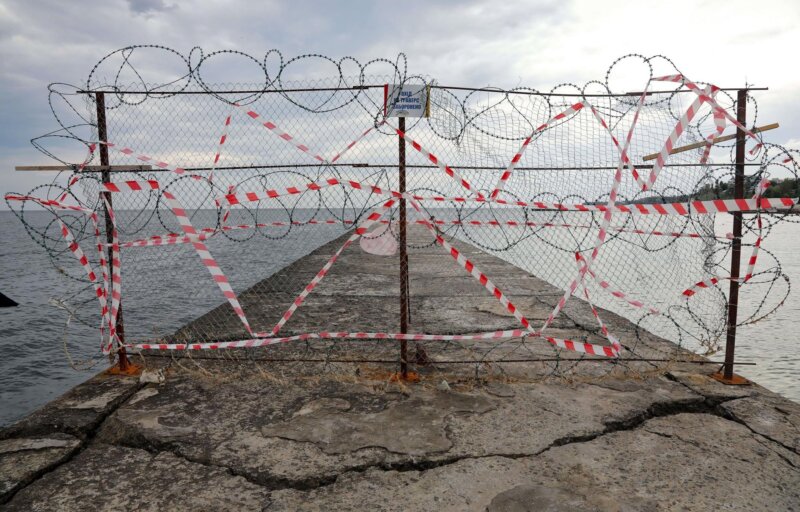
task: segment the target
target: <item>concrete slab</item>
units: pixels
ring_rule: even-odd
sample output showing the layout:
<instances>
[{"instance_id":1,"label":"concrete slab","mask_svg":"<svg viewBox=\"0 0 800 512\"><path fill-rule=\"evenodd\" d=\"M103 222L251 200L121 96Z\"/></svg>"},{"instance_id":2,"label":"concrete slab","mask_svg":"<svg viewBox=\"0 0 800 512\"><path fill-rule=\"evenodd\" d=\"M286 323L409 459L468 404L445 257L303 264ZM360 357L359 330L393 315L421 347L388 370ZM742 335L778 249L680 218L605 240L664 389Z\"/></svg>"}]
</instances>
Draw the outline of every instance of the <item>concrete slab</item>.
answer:
<instances>
[{"instance_id":1,"label":"concrete slab","mask_svg":"<svg viewBox=\"0 0 800 512\"><path fill-rule=\"evenodd\" d=\"M80 446L80 440L67 434L53 434L46 437L19 438L0 440L0 504L6 502L17 491L30 483L49 469L67 460Z\"/></svg>"},{"instance_id":2,"label":"concrete slab","mask_svg":"<svg viewBox=\"0 0 800 512\"><path fill-rule=\"evenodd\" d=\"M745 427L712 415L682 413L649 420L639 428L609 433L591 440L553 447L538 457L498 457L464 458L443 466L425 470L382 471L377 469L343 475L334 484L310 491L283 490L272 492L272 510L393 509L418 510L550 510L561 511L584 510L746 510L759 511L796 509L800 499L800 473L780 456L758 442ZM766 469L754 478L749 470L755 463Z\"/></svg>"},{"instance_id":3,"label":"concrete slab","mask_svg":"<svg viewBox=\"0 0 800 512\"><path fill-rule=\"evenodd\" d=\"M786 400L779 396L770 393L752 397L742 398L726 402L721 405L723 410L755 432L780 444L800 455L800 404Z\"/></svg>"},{"instance_id":4,"label":"concrete slab","mask_svg":"<svg viewBox=\"0 0 800 512\"><path fill-rule=\"evenodd\" d=\"M409 342L410 367L421 377L419 383L397 382L398 340L316 340L251 350L143 354L148 368L161 370L164 377L146 385L132 379L100 376L0 433L0 478L10 510L334 510L781 510L800 509L800 456L797 452L798 406L759 387L727 388L708 378L709 366L640 361L636 358L681 359L697 357L612 313L600 309L601 317L632 351L617 361L560 350L541 339ZM394 331L399 329L398 259L366 255L352 247L286 325L285 333L345 330ZM468 333L517 327L517 321L434 246L413 253L411 330L432 333ZM269 329L343 240L338 239L239 295L257 330ZM478 265L489 273L533 323L543 322L563 292L463 242L456 242ZM547 335L602 344L589 304L572 298ZM247 334L226 303L178 332L238 340ZM413 239L422 240L419 229L410 230Z\"/></svg>"},{"instance_id":5,"label":"concrete slab","mask_svg":"<svg viewBox=\"0 0 800 512\"><path fill-rule=\"evenodd\" d=\"M120 377L101 374L75 387L60 397L15 423L0 430L0 440L15 437L45 436L55 433L65 433L83 439L112 411L136 391L140 385L136 377Z\"/></svg>"},{"instance_id":6,"label":"concrete slab","mask_svg":"<svg viewBox=\"0 0 800 512\"><path fill-rule=\"evenodd\" d=\"M107 511L130 510L159 512L164 510L177 511L216 510L222 511L263 510L269 506L269 492L224 469L194 464L168 453L151 454L145 451L98 443L38 481L19 492L5 510L30 512L55 510L83 512L87 510Z\"/></svg>"}]
</instances>

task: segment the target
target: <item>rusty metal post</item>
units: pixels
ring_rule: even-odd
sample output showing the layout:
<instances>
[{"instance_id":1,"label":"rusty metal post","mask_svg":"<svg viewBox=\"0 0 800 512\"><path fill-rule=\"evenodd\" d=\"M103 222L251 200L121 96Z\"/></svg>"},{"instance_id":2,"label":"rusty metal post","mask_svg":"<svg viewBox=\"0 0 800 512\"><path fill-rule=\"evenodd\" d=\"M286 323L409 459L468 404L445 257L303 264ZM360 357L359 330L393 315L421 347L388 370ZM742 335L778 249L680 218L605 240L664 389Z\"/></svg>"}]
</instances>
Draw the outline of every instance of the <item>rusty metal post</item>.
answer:
<instances>
[{"instance_id":1,"label":"rusty metal post","mask_svg":"<svg viewBox=\"0 0 800 512\"><path fill-rule=\"evenodd\" d=\"M407 232L407 223L406 200L401 198L399 204L399 241L400 263L400 332L404 334L408 332L409 316L408 275ZM404 137L399 136L399 189L400 193L406 192L406 162L405 141ZM400 368L402 380L407 380L408 376L407 340L400 340ZM405 117L399 117L399 130L405 133Z\"/></svg>"},{"instance_id":2,"label":"rusty metal post","mask_svg":"<svg viewBox=\"0 0 800 512\"><path fill-rule=\"evenodd\" d=\"M98 140L102 142L107 142L107 126L104 96L103 92L95 92L98 133ZM118 367L120 372L124 373L129 370L129 363L124 346L120 346L118 352ZM122 304L120 300L117 316L116 326L117 334L121 342L124 343L124 326L122 314ZM110 244L113 242L112 232L113 225L104 202L103 206L105 215L106 240ZM110 166L108 147L104 144L99 144L100 165L105 166ZM107 183L111 181L110 176L110 170L103 170L101 173L101 179L103 183ZM110 205L112 205L112 197L110 192L101 192ZM113 253L111 246L108 246L108 261L110 265L112 261Z\"/></svg>"},{"instance_id":3,"label":"rusty metal post","mask_svg":"<svg viewBox=\"0 0 800 512\"><path fill-rule=\"evenodd\" d=\"M742 213L738 211L733 213L733 238L732 243L729 298L724 372L720 380L727 383L734 383L734 372L735 350L739 290L740 286L739 282L741 253L742 219ZM744 198L745 146L745 132L737 127L736 138L734 194L734 198L739 199ZM740 89L737 96L737 120L742 126L746 126L747 89Z\"/></svg>"}]
</instances>

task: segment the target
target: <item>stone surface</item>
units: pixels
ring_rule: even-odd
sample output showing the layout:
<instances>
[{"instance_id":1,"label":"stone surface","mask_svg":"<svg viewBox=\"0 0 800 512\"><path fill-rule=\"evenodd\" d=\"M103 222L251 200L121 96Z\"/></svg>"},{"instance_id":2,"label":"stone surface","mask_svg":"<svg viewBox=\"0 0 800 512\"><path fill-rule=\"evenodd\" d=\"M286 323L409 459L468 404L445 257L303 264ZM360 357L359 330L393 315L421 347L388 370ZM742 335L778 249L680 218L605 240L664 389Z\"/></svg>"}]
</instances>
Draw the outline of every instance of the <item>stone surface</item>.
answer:
<instances>
[{"instance_id":1,"label":"stone surface","mask_svg":"<svg viewBox=\"0 0 800 512\"><path fill-rule=\"evenodd\" d=\"M169 453L152 454L145 451L102 444L98 443L87 449L69 463L61 466L43 478L19 492L7 506L7 510L31 512L46 511L84 511L88 510L107 511L194 511L198 510L219 511L264 510L269 504L269 492L262 487L252 484L222 468L209 467L188 462Z\"/></svg>"},{"instance_id":2,"label":"stone surface","mask_svg":"<svg viewBox=\"0 0 800 512\"><path fill-rule=\"evenodd\" d=\"M88 433L99 425L102 420L121 403L135 392L140 385L135 377L120 377L101 374L77 386L59 398L51 402L17 422L0 430L0 439L15 437L48 435L57 432L66 433L81 438L86 437Z\"/></svg>"},{"instance_id":3,"label":"stone surface","mask_svg":"<svg viewBox=\"0 0 800 512\"><path fill-rule=\"evenodd\" d=\"M668 373L670 377L691 389L695 392L715 401L727 400L752 396L758 393L758 390L751 386L726 385L712 378L709 375L698 373L696 368L694 372L687 370L673 370ZM714 368L719 367L715 364Z\"/></svg>"},{"instance_id":4,"label":"stone surface","mask_svg":"<svg viewBox=\"0 0 800 512\"><path fill-rule=\"evenodd\" d=\"M773 394L762 395L732 400L722 404L722 408L734 418L744 424L755 432L777 442L796 453L800 453L800 405Z\"/></svg>"},{"instance_id":5,"label":"stone surface","mask_svg":"<svg viewBox=\"0 0 800 512\"><path fill-rule=\"evenodd\" d=\"M667 510L740 510L757 511L796 510L800 502L800 473L785 460L758 442L744 426L707 414L678 414L649 420L637 429L610 433L586 442L578 442L550 449L538 457L507 458L503 457L464 458L451 464L423 471L371 471L343 475L336 483L310 492L287 490L273 492L272 510L341 510L355 508L371 510L542 510L565 511L581 510L614 511ZM753 475L754 467L764 468Z\"/></svg>"},{"instance_id":6,"label":"stone surface","mask_svg":"<svg viewBox=\"0 0 800 512\"><path fill-rule=\"evenodd\" d=\"M80 440L72 436L64 434L54 434L46 437L22 438L0 440L0 503L4 503L15 492L32 481L48 469L66 460L80 445Z\"/></svg>"},{"instance_id":7,"label":"stone surface","mask_svg":"<svg viewBox=\"0 0 800 512\"><path fill-rule=\"evenodd\" d=\"M326 454L346 453L369 447L382 448L390 452L419 456L448 450L453 446L445 431L448 416L456 414L477 420L472 415L485 412L493 408L492 402L484 396L456 393L434 392L414 396L406 400L394 402L379 412L349 413L350 404L333 406L328 403L318 405L320 400L304 405L300 412L310 410L302 414L295 414L289 421L261 428L262 434L267 437L276 437L295 441L316 443Z\"/></svg>"},{"instance_id":8,"label":"stone surface","mask_svg":"<svg viewBox=\"0 0 800 512\"><path fill-rule=\"evenodd\" d=\"M268 349L144 355L151 379L99 376L0 433L0 485L10 510L598 510L800 510L800 455L798 451L799 406L756 386L731 388L709 378L713 366L669 362L699 358L603 309L599 314L629 349L618 362L560 350L540 338L409 343L410 365L420 378L418 383L396 382L398 341L322 340L272 346ZM326 329L396 330L398 326L397 257L381 258L351 247L291 319L284 332L310 332ZM425 247L411 255L412 331L463 333L518 327L516 319L437 247ZM342 242L340 238L239 295L257 329L268 329ZM563 292L478 249L459 243L465 254L503 288L534 325L544 321ZM588 303L573 298L547 334L555 337L604 344ZM243 337L241 323L224 304L175 335L197 328L224 340ZM411 229L412 241L420 242L420 231Z\"/></svg>"}]
</instances>

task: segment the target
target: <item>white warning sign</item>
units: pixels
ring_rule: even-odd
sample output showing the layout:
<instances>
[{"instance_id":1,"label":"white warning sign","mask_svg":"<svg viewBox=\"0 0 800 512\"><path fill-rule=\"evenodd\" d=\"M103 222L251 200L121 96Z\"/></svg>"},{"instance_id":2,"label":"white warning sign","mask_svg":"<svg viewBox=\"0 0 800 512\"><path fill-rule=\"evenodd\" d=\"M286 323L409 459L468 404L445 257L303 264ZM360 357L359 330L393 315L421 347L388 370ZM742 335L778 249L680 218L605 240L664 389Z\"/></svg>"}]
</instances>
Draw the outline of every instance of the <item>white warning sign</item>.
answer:
<instances>
[{"instance_id":1,"label":"white warning sign","mask_svg":"<svg viewBox=\"0 0 800 512\"><path fill-rule=\"evenodd\" d=\"M407 84L400 86L393 84L392 85L386 84L384 87L384 112L387 117L429 117L430 113L429 96L429 86L425 85L413 85Z\"/></svg>"}]
</instances>

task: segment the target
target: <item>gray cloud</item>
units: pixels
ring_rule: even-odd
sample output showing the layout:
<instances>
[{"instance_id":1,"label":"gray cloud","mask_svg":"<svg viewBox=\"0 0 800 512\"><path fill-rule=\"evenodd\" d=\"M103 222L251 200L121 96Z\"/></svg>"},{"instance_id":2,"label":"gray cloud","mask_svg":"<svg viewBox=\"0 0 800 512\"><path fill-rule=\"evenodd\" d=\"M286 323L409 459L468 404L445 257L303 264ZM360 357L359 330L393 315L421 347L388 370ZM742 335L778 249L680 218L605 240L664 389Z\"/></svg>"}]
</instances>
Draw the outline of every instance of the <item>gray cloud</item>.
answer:
<instances>
[{"instance_id":1,"label":"gray cloud","mask_svg":"<svg viewBox=\"0 0 800 512\"><path fill-rule=\"evenodd\" d=\"M130 7L131 11L140 14L150 14L158 12L162 12L175 9L176 5L168 5L162 0L126 0Z\"/></svg>"},{"instance_id":2,"label":"gray cloud","mask_svg":"<svg viewBox=\"0 0 800 512\"><path fill-rule=\"evenodd\" d=\"M3 0L0 8L0 194L53 178L48 175L21 175L12 171L14 165L53 163L29 146L29 139L56 128L47 103L46 84L57 81L80 84L98 59L114 49L137 43L162 44L186 53L197 44L206 50L235 49L261 56L269 48L279 48L286 57L317 52L338 58L349 54L363 61L378 57L394 58L401 50L408 55L411 72L433 76L450 85L530 86L545 90L562 81L577 82L600 78L614 58L627 52L669 55L688 76L729 86L749 81L772 88L761 96L760 120L782 122L782 129L773 133L775 143L800 139L800 126L796 121L795 91L800 87L800 71L779 58L792 51L800 40L800 8L796 2L763 0L755 10L746 4L680 1L650 4L646 15L621 1L594 2L589 0L497 2L493 0L451 1L371 1L315 2L311 0L242 2L211 0L107 0L88 6L84 2ZM157 61L143 62L143 69L156 76L175 72L170 63ZM234 82L241 68L233 67L218 73ZM709 24L707 20L718 19L724 13L725 24Z\"/></svg>"}]
</instances>

